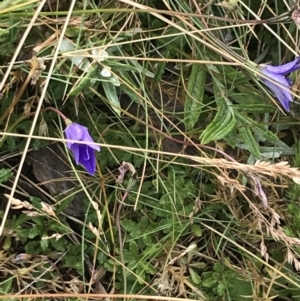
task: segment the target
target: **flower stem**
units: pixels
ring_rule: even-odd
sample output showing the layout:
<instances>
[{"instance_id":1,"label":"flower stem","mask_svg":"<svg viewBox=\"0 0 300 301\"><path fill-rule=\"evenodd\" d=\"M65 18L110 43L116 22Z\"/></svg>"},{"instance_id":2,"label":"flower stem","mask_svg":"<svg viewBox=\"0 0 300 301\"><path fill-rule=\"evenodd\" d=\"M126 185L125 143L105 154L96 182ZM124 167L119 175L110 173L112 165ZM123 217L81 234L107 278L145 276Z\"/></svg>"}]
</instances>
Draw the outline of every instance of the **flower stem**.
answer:
<instances>
[{"instance_id":1,"label":"flower stem","mask_svg":"<svg viewBox=\"0 0 300 301\"><path fill-rule=\"evenodd\" d=\"M72 123L72 121L65 116L62 112L55 108L51 107L47 107L40 110L41 114L42 113L49 110L53 111L59 115L61 116L61 117L65 122L68 125ZM15 121L13 125L9 127L8 132L11 132L21 121L30 117L30 116L34 116L36 113L36 111L35 111L28 114L22 116L17 120ZM0 142L0 149L6 139L7 136L3 136Z\"/></svg>"},{"instance_id":2,"label":"flower stem","mask_svg":"<svg viewBox=\"0 0 300 301\"><path fill-rule=\"evenodd\" d=\"M56 113L61 116L61 118L65 121L67 118L62 112L57 109L53 107L48 107L41 109L41 112L44 112L50 110L54 111Z\"/></svg>"}]
</instances>

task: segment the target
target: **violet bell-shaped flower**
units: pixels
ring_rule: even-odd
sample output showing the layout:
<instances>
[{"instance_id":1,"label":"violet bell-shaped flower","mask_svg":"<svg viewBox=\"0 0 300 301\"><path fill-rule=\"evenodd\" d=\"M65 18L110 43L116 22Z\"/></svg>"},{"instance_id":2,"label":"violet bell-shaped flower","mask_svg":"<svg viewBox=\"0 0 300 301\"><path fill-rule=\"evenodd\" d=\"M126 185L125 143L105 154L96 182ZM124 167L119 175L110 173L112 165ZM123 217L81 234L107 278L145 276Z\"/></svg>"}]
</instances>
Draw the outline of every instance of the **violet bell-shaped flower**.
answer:
<instances>
[{"instance_id":1,"label":"violet bell-shaped flower","mask_svg":"<svg viewBox=\"0 0 300 301\"><path fill-rule=\"evenodd\" d=\"M65 132L66 138L69 140L73 140L85 142L84 144L80 144L75 142L67 142L67 147L72 151L76 165L80 164L92 175L94 175L96 168L96 159L95 150L99 152L100 150L100 146L95 145L94 142L89 133L88 128L76 123L72 123L68 118L65 121L67 125Z\"/></svg>"},{"instance_id":2,"label":"violet bell-shaped flower","mask_svg":"<svg viewBox=\"0 0 300 301\"><path fill-rule=\"evenodd\" d=\"M278 66L273 66L265 64L258 65L259 70L266 76L270 78L270 80L266 78L261 77L261 79L266 86L273 92L279 101L286 111L290 112L290 103L294 100L291 93L291 89L292 81L287 75L299 69L300 69L300 56L291 62Z\"/></svg>"}]
</instances>

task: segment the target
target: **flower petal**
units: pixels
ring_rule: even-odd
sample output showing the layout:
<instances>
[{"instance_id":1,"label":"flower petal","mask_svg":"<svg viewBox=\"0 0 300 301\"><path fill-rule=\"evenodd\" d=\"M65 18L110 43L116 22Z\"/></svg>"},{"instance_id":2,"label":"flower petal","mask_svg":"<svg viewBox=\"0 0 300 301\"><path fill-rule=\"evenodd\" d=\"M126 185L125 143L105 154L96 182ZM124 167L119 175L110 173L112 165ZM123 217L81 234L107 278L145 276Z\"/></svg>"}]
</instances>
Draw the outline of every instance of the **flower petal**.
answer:
<instances>
[{"instance_id":1,"label":"flower petal","mask_svg":"<svg viewBox=\"0 0 300 301\"><path fill-rule=\"evenodd\" d=\"M293 72L299 69L300 69L300 57L297 58L291 62L281 65L277 66L265 65L260 65L260 66L265 68L268 71L276 74L285 75L289 73ZM263 73L263 70L262 71Z\"/></svg>"},{"instance_id":2,"label":"flower petal","mask_svg":"<svg viewBox=\"0 0 300 301\"><path fill-rule=\"evenodd\" d=\"M100 151L100 146L94 144L94 142L89 133L87 128L85 127L83 127L83 134L82 141L89 142L93 143L91 144L87 143L87 145L93 149L98 150L96 151Z\"/></svg>"},{"instance_id":3,"label":"flower petal","mask_svg":"<svg viewBox=\"0 0 300 301\"><path fill-rule=\"evenodd\" d=\"M96 159L95 150L100 151L100 146L95 145L93 140L89 133L87 128L79 124L75 123L70 123L65 130L66 139L71 140L75 140L83 142L85 144L73 142L67 142L67 147L72 151L76 164L81 164L92 176L95 172L96 168Z\"/></svg>"},{"instance_id":4,"label":"flower petal","mask_svg":"<svg viewBox=\"0 0 300 301\"><path fill-rule=\"evenodd\" d=\"M80 146L82 145L78 144L73 144L69 147L68 145L68 148L72 151L74 159L77 165L79 164L80 152Z\"/></svg>"},{"instance_id":5,"label":"flower petal","mask_svg":"<svg viewBox=\"0 0 300 301\"><path fill-rule=\"evenodd\" d=\"M281 87L275 83L274 83L268 79L262 78L261 79L265 84L276 96L285 110L289 112L290 110L290 104L293 100L290 90L289 82L288 81L284 76L272 73L265 70L263 72L265 75L270 77L273 81L277 82L287 88L285 88Z\"/></svg>"},{"instance_id":6,"label":"flower petal","mask_svg":"<svg viewBox=\"0 0 300 301\"><path fill-rule=\"evenodd\" d=\"M65 134L67 139L71 140L75 140L82 141L82 137L84 136L84 129L86 129L86 130L88 129L76 123L71 123L73 124L68 125L66 129L65 130ZM69 148L70 148L73 143L71 142L67 142L68 149Z\"/></svg>"},{"instance_id":7,"label":"flower petal","mask_svg":"<svg viewBox=\"0 0 300 301\"><path fill-rule=\"evenodd\" d=\"M79 161L80 164L85 167L86 170L92 175L94 175L96 168L96 161L95 150L89 147L89 146L85 146L87 147L83 150L82 148L82 153L80 154Z\"/></svg>"}]
</instances>

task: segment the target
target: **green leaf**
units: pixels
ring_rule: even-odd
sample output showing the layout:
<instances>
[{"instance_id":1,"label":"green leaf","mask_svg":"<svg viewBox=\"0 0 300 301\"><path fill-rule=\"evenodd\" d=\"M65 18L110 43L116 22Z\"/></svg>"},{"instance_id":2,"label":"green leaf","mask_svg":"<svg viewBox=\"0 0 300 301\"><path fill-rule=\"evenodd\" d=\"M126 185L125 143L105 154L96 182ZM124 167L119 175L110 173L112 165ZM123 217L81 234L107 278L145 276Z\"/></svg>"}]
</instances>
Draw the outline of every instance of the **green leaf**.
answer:
<instances>
[{"instance_id":1,"label":"green leaf","mask_svg":"<svg viewBox=\"0 0 300 301\"><path fill-rule=\"evenodd\" d=\"M6 251L10 249L11 247L12 241L12 237L8 236L6 236L4 242L3 246L2 244L2 249Z\"/></svg>"},{"instance_id":2,"label":"green leaf","mask_svg":"<svg viewBox=\"0 0 300 301\"><path fill-rule=\"evenodd\" d=\"M251 281L246 281L246 277L245 280L245 282L243 279L239 279L239 275L236 273L234 281L234 285L235 284L233 288L230 287L228 288L229 294L233 300L245 301L249 301L249 297L246 296L251 296L253 293L253 287ZM298 293L299 295L299 290Z\"/></svg>"},{"instance_id":3,"label":"green leaf","mask_svg":"<svg viewBox=\"0 0 300 301\"><path fill-rule=\"evenodd\" d=\"M12 282L14 278L15 277L10 277L12 278L9 278L0 283L0 294L7 294L12 292Z\"/></svg>"},{"instance_id":4,"label":"green leaf","mask_svg":"<svg viewBox=\"0 0 300 301\"><path fill-rule=\"evenodd\" d=\"M203 273L202 274L202 278L205 278L202 281L202 285L205 287L211 287L216 283L219 281L213 278L213 272L205 272Z\"/></svg>"},{"instance_id":5,"label":"green leaf","mask_svg":"<svg viewBox=\"0 0 300 301\"><path fill-rule=\"evenodd\" d=\"M113 110L120 116L121 114L121 108L119 98L116 91L116 88L111 82L105 81L104 80L102 84L107 98L110 102L111 102Z\"/></svg>"},{"instance_id":6,"label":"green leaf","mask_svg":"<svg viewBox=\"0 0 300 301\"><path fill-rule=\"evenodd\" d=\"M213 120L208 126L202 133L200 137L201 141L201 144L206 144L214 140L219 140L225 137L232 131L235 126L236 122L235 116L231 106L228 106L225 99L220 99L218 107L218 111L216 115Z\"/></svg>"},{"instance_id":7,"label":"green leaf","mask_svg":"<svg viewBox=\"0 0 300 301\"><path fill-rule=\"evenodd\" d=\"M237 2L238 4L238 0L228 0L226 1L220 2L215 5L217 5L221 6L227 10L230 11L232 11L236 9L238 5Z\"/></svg>"},{"instance_id":8,"label":"green leaf","mask_svg":"<svg viewBox=\"0 0 300 301\"><path fill-rule=\"evenodd\" d=\"M32 239L33 238L37 236L39 233L40 235L38 227L34 225L34 226L30 228L28 235L28 238Z\"/></svg>"},{"instance_id":9,"label":"green leaf","mask_svg":"<svg viewBox=\"0 0 300 301\"><path fill-rule=\"evenodd\" d=\"M77 272L80 272L82 269L82 261L78 259L81 257L75 256L69 256L64 259L66 259L65 266L67 267L71 267L77 270Z\"/></svg>"},{"instance_id":10,"label":"green leaf","mask_svg":"<svg viewBox=\"0 0 300 301\"><path fill-rule=\"evenodd\" d=\"M235 148L237 143L237 132L234 130L235 131L231 131L224 139L232 148Z\"/></svg>"},{"instance_id":11,"label":"green leaf","mask_svg":"<svg viewBox=\"0 0 300 301\"><path fill-rule=\"evenodd\" d=\"M145 68L135 60L128 60L132 65L136 67L136 68L139 73L151 78L154 78L154 73L150 71Z\"/></svg>"},{"instance_id":12,"label":"green leaf","mask_svg":"<svg viewBox=\"0 0 300 301\"><path fill-rule=\"evenodd\" d=\"M40 252L40 246L39 241L36 240L34 241L35 240L28 242L25 247L25 249L26 253L33 254L39 254Z\"/></svg>"},{"instance_id":13,"label":"green leaf","mask_svg":"<svg viewBox=\"0 0 300 301\"><path fill-rule=\"evenodd\" d=\"M247 125L252 128L255 132L257 134L258 134L265 139L269 141L278 143L282 143L278 137L277 135L276 135L265 127L264 125L259 125L253 120L249 117L237 112L236 111L236 115L240 121L241 122L245 125Z\"/></svg>"},{"instance_id":14,"label":"green leaf","mask_svg":"<svg viewBox=\"0 0 300 301\"><path fill-rule=\"evenodd\" d=\"M155 275L157 274L157 270L152 264L148 262L144 263L143 261L140 261L139 265L140 263L140 265L148 274Z\"/></svg>"},{"instance_id":15,"label":"green leaf","mask_svg":"<svg viewBox=\"0 0 300 301\"><path fill-rule=\"evenodd\" d=\"M237 104L239 105L234 105L234 108L242 110L243 112L260 114L271 113L272 113L277 110L276 109L274 106L266 104Z\"/></svg>"},{"instance_id":16,"label":"green leaf","mask_svg":"<svg viewBox=\"0 0 300 301\"><path fill-rule=\"evenodd\" d=\"M203 106L203 95L204 97L206 78L207 72L203 65L197 64L193 64L190 78L188 86L187 96L185 100L184 116L184 120L187 131L188 130L192 129L198 120Z\"/></svg>"},{"instance_id":17,"label":"green leaf","mask_svg":"<svg viewBox=\"0 0 300 301\"><path fill-rule=\"evenodd\" d=\"M74 95L77 96L80 92L91 84L91 81L95 76L97 72L98 68L98 64L94 64L96 65L91 66L87 72L81 79L79 83L73 88L71 90L69 93L70 96Z\"/></svg>"},{"instance_id":18,"label":"green leaf","mask_svg":"<svg viewBox=\"0 0 300 301\"><path fill-rule=\"evenodd\" d=\"M223 265L219 262L217 262L214 266L213 268L215 272L216 270L217 274L215 273L213 273L213 275L217 275L216 278L217 280L219 277L218 273L219 274L223 273L224 269Z\"/></svg>"},{"instance_id":19,"label":"green leaf","mask_svg":"<svg viewBox=\"0 0 300 301\"><path fill-rule=\"evenodd\" d=\"M146 246L150 246L153 245L152 239L151 235L144 235L142 238L143 241Z\"/></svg>"},{"instance_id":20,"label":"green leaf","mask_svg":"<svg viewBox=\"0 0 300 301\"><path fill-rule=\"evenodd\" d=\"M222 282L219 282L217 286L217 292L219 296L222 296L225 292L226 287L225 286Z\"/></svg>"},{"instance_id":21,"label":"green leaf","mask_svg":"<svg viewBox=\"0 0 300 301\"><path fill-rule=\"evenodd\" d=\"M246 125L242 122L241 121L240 115L238 115L238 129L240 136L240 138L243 142L248 148L252 155L256 157L257 158L261 158L261 154L260 151L259 146L251 131L249 127L250 126L246 124Z\"/></svg>"},{"instance_id":22,"label":"green leaf","mask_svg":"<svg viewBox=\"0 0 300 301\"><path fill-rule=\"evenodd\" d=\"M162 61L158 62L156 69L155 75L154 77L154 81L159 82L161 80L162 76L165 72L166 64L167 64L167 60ZM166 48L166 51L162 55L164 58L169 57L170 53L169 48Z\"/></svg>"},{"instance_id":23,"label":"green leaf","mask_svg":"<svg viewBox=\"0 0 300 301\"><path fill-rule=\"evenodd\" d=\"M2 168L1 170L0 168L0 183L3 183L7 181L13 174L13 172L9 169Z\"/></svg>"},{"instance_id":24,"label":"green leaf","mask_svg":"<svg viewBox=\"0 0 300 301\"><path fill-rule=\"evenodd\" d=\"M49 242L46 238L45 240L41 240L40 243L42 250L45 251L47 250L49 245Z\"/></svg>"},{"instance_id":25,"label":"green leaf","mask_svg":"<svg viewBox=\"0 0 300 301\"><path fill-rule=\"evenodd\" d=\"M57 212L59 213L63 211L65 209L71 204L75 197L76 196L72 195L71 196L66 198L64 196L64 200L59 202L59 206L57 206ZM71 194L72 190L70 190L70 194Z\"/></svg>"},{"instance_id":26,"label":"green leaf","mask_svg":"<svg viewBox=\"0 0 300 301\"><path fill-rule=\"evenodd\" d=\"M9 149L10 152L14 152L17 146L16 143L16 137L9 136L8 135L6 139Z\"/></svg>"},{"instance_id":27,"label":"green leaf","mask_svg":"<svg viewBox=\"0 0 300 301\"><path fill-rule=\"evenodd\" d=\"M180 47L180 49L183 49L186 43L186 39L185 38L180 30L172 26L166 30L166 31L164 35L165 37L162 39L158 39L158 42L165 47L169 49L173 47Z\"/></svg>"},{"instance_id":28,"label":"green leaf","mask_svg":"<svg viewBox=\"0 0 300 301\"><path fill-rule=\"evenodd\" d=\"M30 201L35 208L41 209L41 200L39 198L35 197L30 197Z\"/></svg>"},{"instance_id":29,"label":"green leaf","mask_svg":"<svg viewBox=\"0 0 300 301\"><path fill-rule=\"evenodd\" d=\"M129 248L132 255L137 256L138 256L138 246L136 242L135 241L131 241L129 244Z\"/></svg>"},{"instance_id":30,"label":"green leaf","mask_svg":"<svg viewBox=\"0 0 300 301\"><path fill-rule=\"evenodd\" d=\"M195 284L199 284L201 283L201 279L199 275L191 268L189 268L189 270L192 280Z\"/></svg>"},{"instance_id":31,"label":"green leaf","mask_svg":"<svg viewBox=\"0 0 300 301\"><path fill-rule=\"evenodd\" d=\"M51 246L57 251L65 251L66 249L67 242L66 241L64 238L62 238L58 240L54 239L51 239L50 242Z\"/></svg>"},{"instance_id":32,"label":"green leaf","mask_svg":"<svg viewBox=\"0 0 300 301\"><path fill-rule=\"evenodd\" d=\"M193 224L192 227L192 231L195 236L200 237L202 236L202 230L200 226L195 224Z\"/></svg>"},{"instance_id":33,"label":"green leaf","mask_svg":"<svg viewBox=\"0 0 300 301\"><path fill-rule=\"evenodd\" d=\"M140 99L136 92L135 91L137 90L137 86L134 82L130 76L128 72L127 72L122 69L122 70L119 71L119 73L125 83L120 86L120 89L128 95L132 101L139 103Z\"/></svg>"},{"instance_id":34,"label":"green leaf","mask_svg":"<svg viewBox=\"0 0 300 301\"><path fill-rule=\"evenodd\" d=\"M131 234L132 237L136 237L142 234L138 226L134 221L128 220L122 220L121 223L123 229Z\"/></svg>"},{"instance_id":35,"label":"green leaf","mask_svg":"<svg viewBox=\"0 0 300 301\"><path fill-rule=\"evenodd\" d=\"M129 263L130 267L132 268L134 267L136 263L138 258L136 254L134 254L129 250L124 250L123 253L124 258L124 262ZM129 269L129 266L128 267Z\"/></svg>"}]
</instances>

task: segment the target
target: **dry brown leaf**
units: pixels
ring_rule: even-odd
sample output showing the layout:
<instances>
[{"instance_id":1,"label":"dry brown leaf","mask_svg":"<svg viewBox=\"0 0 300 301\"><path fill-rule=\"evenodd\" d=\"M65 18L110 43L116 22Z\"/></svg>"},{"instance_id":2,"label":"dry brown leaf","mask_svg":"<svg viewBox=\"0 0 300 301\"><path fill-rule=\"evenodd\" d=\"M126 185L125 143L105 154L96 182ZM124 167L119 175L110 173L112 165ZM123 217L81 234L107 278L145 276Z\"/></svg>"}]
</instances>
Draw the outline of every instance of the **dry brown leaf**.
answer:
<instances>
[{"instance_id":1,"label":"dry brown leaf","mask_svg":"<svg viewBox=\"0 0 300 301\"><path fill-rule=\"evenodd\" d=\"M119 171L120 173L117 180L117 183L122 183L124 179L125 174L129 171L130 171L132 177L133 176L136 174L136 171L134 167L131 163L123 161L121 166L119 167Z\"/></svg>"},{"instance_id":2,"label":"dry brown leaf","mask_svg":"<svg viewBox=\"0 0 300 301\"><path fill-rule=\"evenodd\" d=\"M49 136L48 126L43 117L42 119L39 126L39 136L47 136L45 137Z\"/></svg>"},{"instance_id":3,"label":"dry brown leaf","mask_svg":"<svg viewBox=\"0 0 300 301\"><path fill-rule=\"evenodd\" d=\"M30 62L31 66L35 66L35 69L32 76L31 80L31 84L34 85L36 84L40 77L43 71L45 70L46 66L44 64L45 59L43 58L38 58L34 56L33 56Z\"/></svg>"},{"instance_id":4,"label":"dry brown leaf","mask_svg":"<svg viewBox=\"0 0 300 301\"><path fill-rule=\"evenodd\" d=\"M168 264L169 266L172 265L179 259L188 253L194 250L197 246L196 244L191 244L187 249L183 251L180 255L175 257L171 260L170 260Z\"/></svg>"},{"instance_id":5,"label":"dry brown leaf","mask_svg":"<svg viewBox=\"0 0 300 301\"><path fill-rule=\"evenodd\" d=\"M91 222L89 222L88 227L92 232L95 236L99 236L99 232L97 228L93 226Z\"/></svg>"},{"instance_id":6,"label":"dry brown leaf","mask_svg":"<svg viewBox=\"0 0 300 301\"><path fill-rule=\"evenodd\" d=\"M54 234L53 234L50 236L44 236L40 239L44 240L48 240L54 238L57 242L61 237L62 239L63 235L56 233Z\"/></svg>"}]
</instances>

